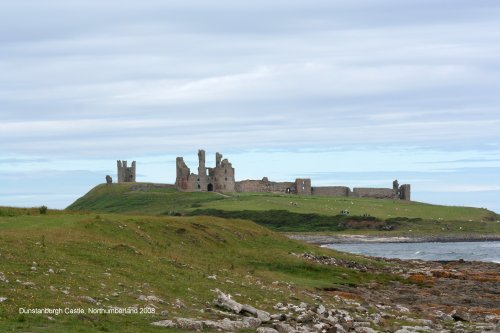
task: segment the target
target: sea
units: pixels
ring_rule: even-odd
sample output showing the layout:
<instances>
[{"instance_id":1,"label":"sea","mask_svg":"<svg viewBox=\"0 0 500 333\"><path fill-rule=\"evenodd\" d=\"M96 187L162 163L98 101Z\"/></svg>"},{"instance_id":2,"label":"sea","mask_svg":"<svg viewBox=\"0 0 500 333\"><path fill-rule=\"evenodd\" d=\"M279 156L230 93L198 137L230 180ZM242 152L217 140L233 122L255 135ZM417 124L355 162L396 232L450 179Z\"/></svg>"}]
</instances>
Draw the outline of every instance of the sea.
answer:
<instances>
[{"instance_id":1,"label":"sea","mask_svg":"<svg viewBox=\"0 0 500 333\"><path fill-rule=\"evenodd\" d=\"M337 243L323 245L326 247L342 251L353 253L379 257L406 259L415 259L439 261L450 261L462 259L468 261L479 261L500 263L500 241L486 241L482 242L431 242L409 243L359 243L341 244Z\"/></svg>"}]
</instances>

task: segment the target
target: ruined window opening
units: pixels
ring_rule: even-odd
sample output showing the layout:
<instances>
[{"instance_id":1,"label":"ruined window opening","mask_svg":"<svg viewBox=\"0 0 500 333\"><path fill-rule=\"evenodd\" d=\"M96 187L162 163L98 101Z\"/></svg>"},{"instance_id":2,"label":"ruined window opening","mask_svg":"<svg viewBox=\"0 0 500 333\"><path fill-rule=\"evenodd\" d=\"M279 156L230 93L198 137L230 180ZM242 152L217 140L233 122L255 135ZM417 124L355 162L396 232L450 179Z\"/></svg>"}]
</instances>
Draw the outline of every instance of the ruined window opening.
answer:
<instances>
[{"instance_id":1,"label":"ruined window opening","mask_svg":"<svg viewBox=\"0 0 500 333\"><path fill-rule=\"evenodd\" d=\"M227 181L227 177L225 177L225 181Z\"/></svg>"},{"instance_id":2,"label":"ruined window opening","mask_svg":"<svg viewBox=\"0 0 500 333\"><path fill-rule=\"evenodd\" d=\"M227 174L227 169L225 169L225 174Z\"/></svg>"},{"instance_id":3,"label":"ruined window opening","mask_svg":"<svg viewBox=\"0 0 500 333\"><path fill-rule=\"evenodd\" d=\"M198 183L198 189L201 189L201 187Z\"/></svg>"},{"instance_id":4,"label":"ruined window opening","mask_svg":"<svg viewBox=\"0 0 500 333\"><path fill-rule=\"evenodd\" d=\"M211 183L209 185L208 183L207 190L208 191L210 192L213 191L213 186Z\"/></svg>"},{"instance_id":5,"label":"ruined window opening","mask_svg":"<svg viewBox=\"0 0 500 333\"><path fill-rule=\"evenodd\" d=\"M197 181L200 181L200 178L198 178Z\"/></svg>"}]
</instances>

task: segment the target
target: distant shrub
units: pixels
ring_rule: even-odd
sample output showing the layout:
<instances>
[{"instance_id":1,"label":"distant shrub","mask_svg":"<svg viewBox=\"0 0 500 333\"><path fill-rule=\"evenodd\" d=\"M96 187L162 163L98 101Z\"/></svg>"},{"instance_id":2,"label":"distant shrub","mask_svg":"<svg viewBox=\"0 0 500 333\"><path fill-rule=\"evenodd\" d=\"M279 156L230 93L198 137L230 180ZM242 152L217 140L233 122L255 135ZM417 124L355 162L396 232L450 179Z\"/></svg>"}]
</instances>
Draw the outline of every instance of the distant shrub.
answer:
<instances>
[{"instance_id":1,"label":"distant shrub","mask_svg":"<svg viewBox=\"0 0 500 333\"><path fill-rule=\"evenodd\" d=\"M48 209L47 206L43 205L44 206L39 207L39 210L40 214L46 214Z\"/></svg>"}]
</instances>

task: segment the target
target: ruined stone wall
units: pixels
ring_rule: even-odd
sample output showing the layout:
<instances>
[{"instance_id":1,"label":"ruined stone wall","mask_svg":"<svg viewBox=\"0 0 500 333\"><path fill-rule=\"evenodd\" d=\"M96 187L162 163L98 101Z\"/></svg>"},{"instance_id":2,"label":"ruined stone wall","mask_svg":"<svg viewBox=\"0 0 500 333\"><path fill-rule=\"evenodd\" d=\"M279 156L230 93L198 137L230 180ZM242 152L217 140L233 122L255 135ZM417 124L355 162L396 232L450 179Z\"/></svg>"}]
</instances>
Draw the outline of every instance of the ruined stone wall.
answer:
<instances>
[{"instance_id":1,"label":"ruined stone wall","mask_svg":"<svg viewBox=\"0 0 500 333\"><path fill-rule=\"evenodd\" d=\"M205 161L205 150L198 150L198 156L199 161L198 166L198 174L191 173L189 168L186 165L182 157L178 157L176 161L176 186L180 191L193 192L204 192L208 191L227 192L235 192L235 172L230 162L226 159L222 160L222 156L220 153L216 153L216 166L213 168L207 168Z\"/></svg>"},{"instance_id":2,"label":"ruined stone wall","mask_svg":"<svg viewBox=\"0 0 500 333\"><path fill-rule=\"evenodd\" d=\"M367 198L388 199L392 199L397 198L396 194L394 193L393 189L389 188L354 188L351 194L351 196L356 197Z\"/></svg>"},{"instance_id":3,"label":"ruined stone wall","mask_svg":"<svg viewBox=\"0 0 500 333\"><path fill-rule=\"evenodd\" d=\"M185 163L182 157L177 157L176 162L176 180L175 184L178 190L183 191L191 191L192 189L192 183L190 186L189 182L190 174L190 170Z\"/></svg>"},{"instance_id":4,"label":"ruined stone wall","mask_svg":"<svg viewBox=\"0 0 500 333\"><path fill-rule=\"evenodd\" d=\"M221 192L235 192L235 174L234 169L231 164L227 159L220 161L221 155L217 152L216 159L216 166L213 170L214 191Z\"/></svg>"},{"instance_id":5,"label":"ruined stone wall","mask_svg":"<svg viewBox=\"0 0 500 333\"><path fill-rule=\"evenodd\" d=\"M308 178L306 179L297 178L295 181L294 185L295 189L295 193L298 195L311 195L311 179Z\"/></svg>"},{"instance_id":6,"label":"ruined stone wall","mask_svg":"<svg viewBox=\"0 0 500 333\"><path fill-rule=\"evenodd\" d=\"M311 179L307 178L298 178L293 182L277 182L269 181L266 176L261 180L246 180L235 182L235 171L230 162L226 159L222 159L222 154L216 153L216 162L215 167L211 168L206 167L204 150L199 150L198 153L199 162L198 167L198 174L192 173L185 163L182 157L178 157L176 161L176 187L181 191L185 191L189 192L198 191L203 192L207 191L226 192L257 192L280 193L303 195L354 197L410 200L410 185L407 184L399 186L398 180L392 181L393 188L354 188L352 192L349 187L341 186L329 186L311 187ZM135 161L132 168L126 168L126 161L124 161L124 165L119 163L119 182L123 179L132 179L130 174L133 174L133 180L128 181L135 181Z\"/></svg>"},{"instance_id":7,"label":"ruined stone wall","mask_svg":"<svg viewBox=\"0 0 500 333\"><path fill-rule=\"evenodd\" d=\"M119 183L124 182L135 182L136 180L136 163L137 162L133 161L131 167L127 167L127 161L122 161L118 160L117 163L117 175L118 181Z\"/></svg>"},{"instance_id":8,"label":"ruined stone wall","mask_svg":"<svg viewBox=\"0 0 500 333\"><path fill-rule=\"evenodd\" d=\"M402 200L406 200L410 201L411 199L411 185L409 184L404 184L400 186L399 191L399 198Z\"/></svg>"},{"instance_id":9,"label":"ruined stone wall","mask_svg":"<svg viewBox=\"0 0 500 333\"><path fill-rule=\"evenodd\" d=\"M346 197L350 195L351 191L349 187L341 186L324 186L318 187L314 186L316 187L312 187L312 195L321 196L341 196Z\"/></svg>"},{"instance_id":10,"label":"ruined stone wall","mask_svg":"<svg viewBox=\"0 0 500 333\"><path fill-rule=\"evenodd\" d=\"M235 187L236 192L265 192L286 193L290 193L286 191L290 190L294 188L295 184L291 182L273 182L269 181L265 176L262 180L245 180L236 182Z\"/></svg>"}]
</instances>

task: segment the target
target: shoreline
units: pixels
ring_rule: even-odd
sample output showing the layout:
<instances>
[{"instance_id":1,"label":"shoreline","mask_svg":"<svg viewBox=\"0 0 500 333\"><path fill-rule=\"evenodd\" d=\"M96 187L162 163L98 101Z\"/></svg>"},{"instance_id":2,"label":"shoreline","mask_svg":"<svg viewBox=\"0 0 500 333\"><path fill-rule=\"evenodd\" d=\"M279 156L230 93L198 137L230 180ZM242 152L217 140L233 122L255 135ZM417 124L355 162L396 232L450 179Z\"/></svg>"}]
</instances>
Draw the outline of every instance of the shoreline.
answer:
<instances>
[{"instance_id":1,"label":"shoreline","mask_svg":"<svg viewBox=\"0 0 500 333\"><path fill-rule=\"evenodd\" d=\"M500 241L500 234L490 235L492 234L462 235L436 235L414 236L388 236L366 235L357 235L347 234L331 235L311 234L301 233L299 234L286 234L286 236L292 239L318 245L323 245L335 243L340 244L371 243L411 243L434 242L475 242Z\"/></svg>"}]
</instances>

